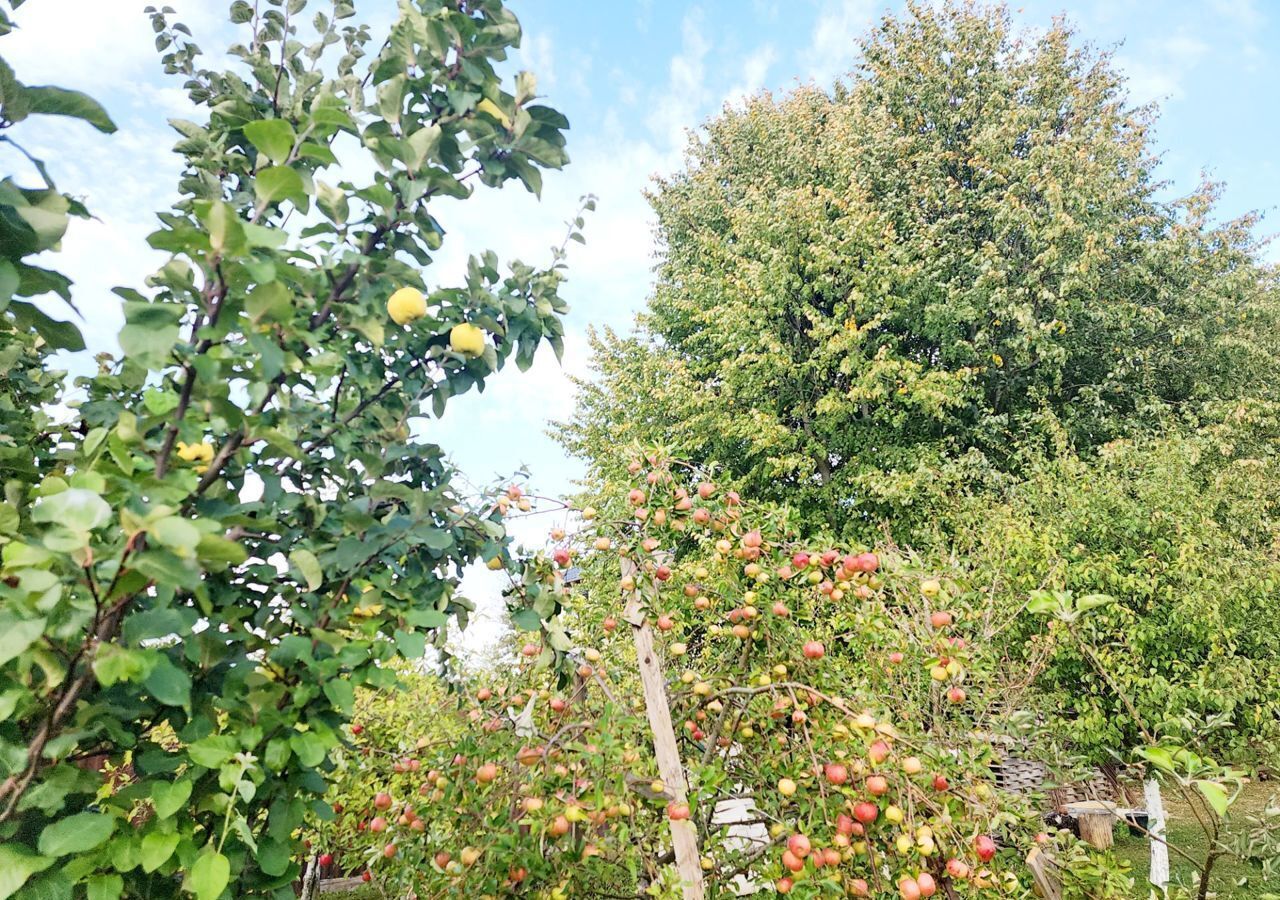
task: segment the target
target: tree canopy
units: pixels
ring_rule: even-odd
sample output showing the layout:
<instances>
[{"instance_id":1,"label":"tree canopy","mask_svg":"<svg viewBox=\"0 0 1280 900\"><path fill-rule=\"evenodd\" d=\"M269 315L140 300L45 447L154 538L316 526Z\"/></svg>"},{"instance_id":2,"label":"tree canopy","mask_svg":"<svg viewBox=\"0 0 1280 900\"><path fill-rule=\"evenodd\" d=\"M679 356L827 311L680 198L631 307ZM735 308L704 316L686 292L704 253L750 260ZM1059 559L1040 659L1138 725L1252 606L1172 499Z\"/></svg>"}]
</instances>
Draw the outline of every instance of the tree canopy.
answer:
<instances>
[{"instance_id":1,"label":"tree canopy","mask_svg":"<svg viewBox=\"0 0 1280 900\"><path fill-rule=\"evenodd\" d=\"M595 380L583 383L576 414L557 430L567 448L589 460L594 478L615 477L620 448L633 439L663 440L695 460L723 465L727 477L758 496L792 503L820 524L866 532L888 518L908 527L938 498L958 487L997 483L1036 454L1093 448L1169 417L1194 417L1203 402L1274 389L1276 275L1258 263L1252 217L1214 225L1212 185L1179 202L1166 202L1151 141L1152 107L1133 108L1109 56L1078 44L1062 20L1035 37L1016 34L1006 10L912 3L864 39L858 68L830 92L807 86L779 99L765 94L723 111L690 143L685 170L656 184L651 195L661 247L657 283L635 335L596 334Z\"/></svg>"}]
</instances>

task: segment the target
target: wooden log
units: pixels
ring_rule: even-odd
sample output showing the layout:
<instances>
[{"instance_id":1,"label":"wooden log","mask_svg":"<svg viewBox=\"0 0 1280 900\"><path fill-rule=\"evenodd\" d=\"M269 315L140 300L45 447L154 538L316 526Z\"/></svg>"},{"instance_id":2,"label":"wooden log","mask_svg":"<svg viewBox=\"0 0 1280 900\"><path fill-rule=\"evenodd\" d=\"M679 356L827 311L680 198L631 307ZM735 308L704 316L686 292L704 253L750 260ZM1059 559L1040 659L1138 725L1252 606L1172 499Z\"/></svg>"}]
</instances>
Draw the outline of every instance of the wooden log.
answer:
<instances>
[{"instance_id":1,"label":"wooden log","mask_svg":"<svg viewBox=\"0 0 1280 900\"><path fill-rule=\"evenodd\" d=\"M624 620L631 624L648 720L653 739L655 756L661 778L676 802L687 802L687 784L671 719L665 684L638 586L630 595L624 613ZM698 847L696 827L692 820L670 821L672 841L677 868L683 884L683 900L704 900L704 887ZM622 576L635 578L638 573L633 561L624 557L621 561Z\"/></svg>"}]
</instances>

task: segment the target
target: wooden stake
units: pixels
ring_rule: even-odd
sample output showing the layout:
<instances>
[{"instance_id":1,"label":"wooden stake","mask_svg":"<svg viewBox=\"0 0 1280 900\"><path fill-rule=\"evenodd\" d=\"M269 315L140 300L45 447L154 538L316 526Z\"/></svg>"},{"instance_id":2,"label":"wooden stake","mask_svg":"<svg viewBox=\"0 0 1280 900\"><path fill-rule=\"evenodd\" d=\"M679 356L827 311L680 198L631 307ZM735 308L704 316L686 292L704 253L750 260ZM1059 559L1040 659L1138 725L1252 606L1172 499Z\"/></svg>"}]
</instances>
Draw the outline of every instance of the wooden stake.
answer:
<instances>
[{"instance_id":1,"label":"wooden stake","mask_svg":"<svg viewBox=\"0 0 1280 900\"><path fill-rule=\"evenodd\" d=\"M1169 867L1168 848L1165 842L1165 817L1159 784L1153 776L1145 781L1144 788L1145 804L1148 815L1147 827L1149 834L1151 856L1149 876L1149 882L1162 890L1166 889L1169 879Z\"/></svg>"},{"instance_id":2,"label":"wooden stake","mask_svg":"<svg viewBox=\"0 0 1280 900\"><path fill-rule=\"evenodd\" d=\"M653 739L655 757L662 780L676 803L687 803L687 785L671 718L662 671L654 647L653 635L644 610L639 587L630 593L623 617L631 625L648 720ZM670 821L673 847L677 868L682 881L684 900L704 900L704 887L695 826L692 820ZM634 561L623 557L621 561L622 576L636 578L638 572Z\"/></svg>"}]
</instances>

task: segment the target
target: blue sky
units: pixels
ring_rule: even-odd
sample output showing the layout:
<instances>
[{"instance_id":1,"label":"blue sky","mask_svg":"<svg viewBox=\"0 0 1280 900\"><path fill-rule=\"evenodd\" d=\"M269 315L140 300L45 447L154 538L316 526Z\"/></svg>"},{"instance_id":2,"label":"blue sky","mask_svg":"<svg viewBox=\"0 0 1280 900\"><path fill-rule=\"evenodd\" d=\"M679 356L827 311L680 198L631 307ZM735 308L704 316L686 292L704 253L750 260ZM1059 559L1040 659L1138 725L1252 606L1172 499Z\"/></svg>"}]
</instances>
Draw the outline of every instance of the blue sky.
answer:
<instances>
[{"instance_id":1,"label":"blue sky","mask_svg":"<svg viewBox=\"0 0 1280 900\"><path fill-rule=\"evenodd\" d=\"M572 389L565 372L586 372L585 329L591 324L626 328L646 298L651 280L653 241L643 190L651 176L678 168L687 132L729 102L763 89L779 91L810 80L826 85L854 64L854 40L884 13L904 4L869 0L507 0L525 26L525 42L512 67L534 70L543 93L571 119L569 168L547 176L541 203L515 187L462 203L447 200L436 215L450 232L428 283L452 282L468 253L490 248L533 261L544 259L583 193L597 193L601 208L588 220L586 247L574 246L565 294L573 306L563 369L548 352L529 373L504 372L485 393L452 403L443 420L426 424L423 435L442 444L477 483L527 464L540 493L564 493L582 469L542 434L546 421L572 411ZM121 318L111 286L138 285L162 260L143 243L154 218L171 200L177 169L167 117L191 115L179 84L160 73L148 22L134 0L38 0L18 10L19 32L0 40L0 52L28 84L49 82L90 91L109 108L121 131L109 138L72 123L24 126L17 132L34 152L51 160L61 188L83 195L100 220L72 226L59 266L77 279L78 302L89 318L87 336L94 349L112 349ZM1280 3L1275 0L1192 0L1154 3L1147 0L1033 1L1013 4L1019 22L1041 28L1062 12L1075 23L1081 39L1113 50L1136 102L1161 101L1162 111L1156 135L1171 196L1191 191L1204 171L1228 184L1220 212L1231 217L1255 208L1268 214L1262 232L1274 233L1280 197L1280 99ZM226 0L169 0L208 52L227 45ZM395 14L393 0L357 0L357 10L377 26ZM0 152L5 171L24 171L16 159Z\"/></svg>"}]
</instances>

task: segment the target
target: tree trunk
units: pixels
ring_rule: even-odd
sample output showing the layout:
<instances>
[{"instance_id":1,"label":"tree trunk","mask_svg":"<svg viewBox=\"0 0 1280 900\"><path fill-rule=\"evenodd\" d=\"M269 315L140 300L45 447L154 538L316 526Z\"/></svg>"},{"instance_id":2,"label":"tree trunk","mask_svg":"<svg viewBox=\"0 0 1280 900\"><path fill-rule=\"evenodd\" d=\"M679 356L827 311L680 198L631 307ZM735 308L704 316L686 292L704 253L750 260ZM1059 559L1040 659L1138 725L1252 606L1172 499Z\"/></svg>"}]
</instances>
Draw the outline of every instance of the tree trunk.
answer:
<instances>
[{"instance_id":1,"label":"tree trunk","mask_svg":"<svg viewBox=\"0 0 1280 900\"><path fill-rule=\"evenodd\" d=\"M1098 811L1083 811L1075 813L1081 838L1095 848L1101 850L1109 849L1113 845L1114 833L1114 816L1108 811L1100 810Z\"/></svg>"}]
</instances>

